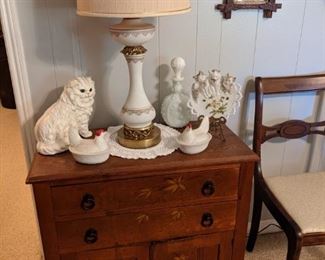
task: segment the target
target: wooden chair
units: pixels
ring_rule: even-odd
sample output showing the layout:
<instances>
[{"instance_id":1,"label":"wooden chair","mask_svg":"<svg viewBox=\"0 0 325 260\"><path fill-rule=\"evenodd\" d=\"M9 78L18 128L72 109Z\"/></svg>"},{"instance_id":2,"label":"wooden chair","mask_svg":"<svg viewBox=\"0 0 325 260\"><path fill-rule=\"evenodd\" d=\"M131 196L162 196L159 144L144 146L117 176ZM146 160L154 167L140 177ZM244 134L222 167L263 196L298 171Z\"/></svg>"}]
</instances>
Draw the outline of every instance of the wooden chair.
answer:
<instances>
[{"instance_id":1,"label":"wooden chair","mask_svg":"<svg viewBox=\"0 0 325 260\"><path fill-rule=\"evenodd\" d=\"M325 244L325 171L320 173L308 173L289 176L263 177L260 161L255 167L254 178L254 204L252 222L246 249L252 251L256 241L261 217L262 203L264 203L286 234L288 242L287 260L298 260L302 246L307 246ZM307 135L316 134L325 136L325 121L310 123L299 120L291 120L272 126L267 126L263 125L263 97L267 95L308 91L325 91L325 74L323 75L268 78L257 77L255 81L256 93L256 100L253 149L260 157L263 160L261 153L261 145L265 142L273 138L278 137L289 139L294 139L303 137Z\"/></svg>"}]
</instances>

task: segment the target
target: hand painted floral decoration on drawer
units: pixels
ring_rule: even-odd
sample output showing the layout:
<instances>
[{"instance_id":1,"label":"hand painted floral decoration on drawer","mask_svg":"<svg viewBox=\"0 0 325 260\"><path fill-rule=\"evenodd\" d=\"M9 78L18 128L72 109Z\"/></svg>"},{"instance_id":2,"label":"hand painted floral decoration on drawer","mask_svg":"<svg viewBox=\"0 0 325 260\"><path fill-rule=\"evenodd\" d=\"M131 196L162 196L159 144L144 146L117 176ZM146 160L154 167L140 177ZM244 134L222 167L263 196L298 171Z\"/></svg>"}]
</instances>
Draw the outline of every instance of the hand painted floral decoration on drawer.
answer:
<instances>
[{"instance_id":1,"label":"hand painted floral decoration on drawer","mask_svg":"<svg viewBox=\"0 0 325 260\"><path fill-rule=\"evenodd\" d=\"M149 220L149 216L145 214L142 214L138 216L137 219L138 223L140 223L140 224L144 222L148 222Z\"/></svg>"},{"instance_id":2,"label":"hand painted floral decoration on drawer","mask_svg":"<svg viewBox=\"0 0 325 260\"><path fill-rule=\"evenodd\" d=\"M143 198L148 199L152 194L152 190L149 188L146 188L142 189L138 192L137 197L138 198Z\"/></svg>"},{"instance_id":3,"label":"hand painted floral decoration on drawer","mask_svg":"<svg viewBox=\"0 0 325 260\"><path fill-rule=\"evenodd\" d=\"M172 179L168 179L167 181L167 185L165 189L164 189L165 191L174 193L178 191L185 191L186 189L186 188L183 183L183 178L181 175L180 177Z\"/></svg>"},{"instance_id":4,"label":"hand painted floral decoration on drawer","mask_svg":"<svg viewBox=\"0 0 325 260\"><path fill-rule=\"evenodd\" d=\"M171 213L173 220L178 221L176 220L180 220L184 215L184 212L182 211L176 210Z\"/></svg>"},{"instance_id":5,"label":"hand painted floral decoration on drawer","mask_svg":"<svg viewBox=\"0 0 325 260\"><path fill-rule=\"evenodd\" d=\"M169 192L174 193L178 191L185 191L186 189L185 185L183 183L183 177L181 176L173 179L171 178L166 180L167 184L163 189L165 192ZM154 192L152 188L144 188L135 193L136 197L136 198L140 199L142 198L149 199L153 193ZM159 189L158 187L157 191Z\"/></svg>"},{"instance_id":6,"label":"hand painted floral decoration on drawer","mask_svg":"<svg viewBox=\"0 0 325 260\"><path fill-rule=\"evenodd\" d=\"M186 260L189 258L187 256L183 255L178 255L176 256L175 256L173 260Z\"/></svg>"}]
</instances>

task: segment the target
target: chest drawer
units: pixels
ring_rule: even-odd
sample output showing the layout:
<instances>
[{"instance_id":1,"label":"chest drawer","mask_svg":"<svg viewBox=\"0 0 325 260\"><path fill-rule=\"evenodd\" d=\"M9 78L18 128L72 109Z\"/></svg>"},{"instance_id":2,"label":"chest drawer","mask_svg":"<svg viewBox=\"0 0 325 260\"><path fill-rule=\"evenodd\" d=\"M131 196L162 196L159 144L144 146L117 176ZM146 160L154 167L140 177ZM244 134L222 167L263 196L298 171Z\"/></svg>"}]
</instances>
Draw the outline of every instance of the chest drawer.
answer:
<instances>
[{"instance_id":1,"label":"chest drawer","mask_svg":"<svg viewBox=\"0 0 325 260\"><path fill-rule=\"evenodd\" d=\"M239 167L229 168L191 173L160 176L125 180L126 181L116 181L57 187L52 187L52 195L54 211L56 216L82 215L87 216L95 213L104 215L108 212L113 212L118 210L135 209L148 206L177 206L186 202L191 202L196 201L204 203L211 201L228 201L237 199Z\"/></svg>"},{"instance_id":2,"label":"chest drawer","mask_svg":"<svg viewBox=\"0 0 325 260\"><path fill-rule=\"evenodd\" d=\"M129 214L118 214L109 216L66 222L57 222L57 232L60 251L63 253L84 250L98 249L106 247L149 241L158 241L173 238L191 235L209 233L234 229L236 212L236 202L229 202L225 203L211 204L197 206L179 207L157 210L145 210Z\"/></svg>"},{"instance_id":3,"label":"chest drawer","mask_svg":"<svg viewBox=\"0 0 325 260\"><path fill-rule=\"evenodd\" d=\"M170 241L154 244L151 250L152 254L152 259L157 260L227 260L231 259L232 244L233 232L229 231L213 234L205 235L194 237L178 239Z\"/></svg>"},{"instance_id":4,"label":"chest drawer","mask_svg":"<svg viewBox=\"0 0 325 260\"><path fill-rule=\"evenodd\" d=\"M61 255L61 256L60 260L149 260L149 248L145 246L138 246L134 247L126 247L107 249L99 250L95 250L77 253L74 253L65 255Z\"/></svg>"}]
</instances>

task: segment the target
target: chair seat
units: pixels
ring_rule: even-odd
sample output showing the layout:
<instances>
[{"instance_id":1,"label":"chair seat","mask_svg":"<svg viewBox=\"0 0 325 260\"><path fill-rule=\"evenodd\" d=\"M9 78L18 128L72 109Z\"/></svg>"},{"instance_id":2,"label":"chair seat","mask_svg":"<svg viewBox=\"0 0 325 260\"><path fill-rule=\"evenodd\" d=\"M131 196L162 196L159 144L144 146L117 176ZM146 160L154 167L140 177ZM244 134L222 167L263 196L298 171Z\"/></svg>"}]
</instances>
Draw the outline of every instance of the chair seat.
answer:
<instances>
[{"instance_id":1,"label":"chair seat","mask_svg":"<svg viewBox=\"0 0 325 260\"><path fill-rule=\"evenodd\" d=\"M299 226L304 234L318 232L325 232L325 172L320 172L316 173L306 173L297 175L269 177L264 179L272 192L277 198L282 205Z\"/></svg>"}]
</instances>

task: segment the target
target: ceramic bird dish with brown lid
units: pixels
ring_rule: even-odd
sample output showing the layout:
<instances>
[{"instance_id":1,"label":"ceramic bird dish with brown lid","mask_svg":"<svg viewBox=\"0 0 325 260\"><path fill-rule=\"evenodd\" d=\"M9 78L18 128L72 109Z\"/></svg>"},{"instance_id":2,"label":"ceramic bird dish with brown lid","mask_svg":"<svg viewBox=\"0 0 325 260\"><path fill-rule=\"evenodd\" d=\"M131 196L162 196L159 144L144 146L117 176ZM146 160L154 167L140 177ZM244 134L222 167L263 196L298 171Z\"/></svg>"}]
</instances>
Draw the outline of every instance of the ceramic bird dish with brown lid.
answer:
<instances>
[{"instance_id":1,"label":"ceramic bird dish with brown lid","mask_svg":"<svg viewBox=\"0 0 325 260\"><path fill-rule=\"evenodd\" d=\"M212 138L212 136L209 132L209 117L205 116L202 121L200 125L197 129L192 129L192 125L190 124L186 127L184 131L178 136L176 140L179 146L179 149L183 152L187 154L196 154L201 152L205 150L208 146Z\"/></svg>"},{"instance_id":2,"label":"ceramic bird dish with brown lid","mask_svg":"<svg viewBox=\"0 0 325 260\"><path fill-rule=\"evenodd\" d=\"M105 162L109 157L109 150L108 145L106 139L106 132L102 129L96 131L94 139L85 139L81 138L79 134L77 129L71 128L69 131L69 135L70 143L69 150L73 156L76 161L83 164L97 164Z\"/></svg>"}]
</instances>

